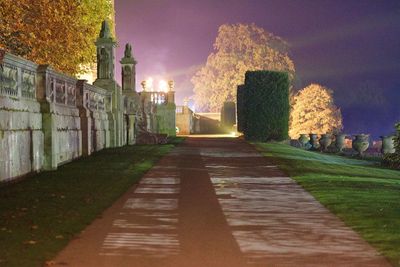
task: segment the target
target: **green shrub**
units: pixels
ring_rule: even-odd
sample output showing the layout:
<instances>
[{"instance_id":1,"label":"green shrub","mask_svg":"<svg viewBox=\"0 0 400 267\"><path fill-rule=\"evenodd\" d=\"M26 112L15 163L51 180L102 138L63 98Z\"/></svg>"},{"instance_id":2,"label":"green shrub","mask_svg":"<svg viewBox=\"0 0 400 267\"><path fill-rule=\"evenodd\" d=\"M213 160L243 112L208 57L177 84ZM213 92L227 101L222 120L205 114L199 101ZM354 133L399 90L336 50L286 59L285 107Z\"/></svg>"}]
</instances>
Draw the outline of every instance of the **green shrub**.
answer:
<instances>
[{"instance_id":1,"label":"green shrub","mask_svg":"<svg viewBox=\"0 0 400 267\"><path fill-rule=\"evenodd\" d=\"M245 127L245 100L244 96L245 92L245 85L239 85L237 88L237 128L238 132L242 132L243 134Z\"/></svg>"},{"instance_id":2,"label":"green shrub","mask_svg":"<svg viewBox=\"0 0 400 267\"><path fill-rule=\"evenodd\" d=\"M284 72L266 71L247 71L245 78L245 85L246 87L244 95L245 99L245 125L244 134L246 140L263 142L271 140L284 140L288 138L289 110L289 79L288 74Z\"/></svg>"}]
</instances>

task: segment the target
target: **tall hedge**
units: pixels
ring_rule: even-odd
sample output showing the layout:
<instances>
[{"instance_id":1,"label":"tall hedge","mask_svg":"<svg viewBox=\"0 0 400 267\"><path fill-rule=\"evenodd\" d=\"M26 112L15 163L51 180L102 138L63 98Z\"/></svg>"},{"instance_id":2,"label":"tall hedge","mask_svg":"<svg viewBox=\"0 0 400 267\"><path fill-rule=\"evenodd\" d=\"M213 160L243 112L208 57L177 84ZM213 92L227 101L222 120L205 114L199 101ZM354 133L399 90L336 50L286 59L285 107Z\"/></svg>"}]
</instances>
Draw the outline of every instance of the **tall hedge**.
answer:
<instances>
[{"instance_id":1,"label":"tall hedge","mask_svg":"<svg viewBox=\"0 0 400 267\"><path fill-rule=\"evenodd\" d=\"M255 141L284 140L288 138L289 116L289 79L288 74L284 72L266 71L247 71L245 78L245 88L244 92L245 104L245 122L244 135L246 140Z\"/></svg>"},{"instance_id":2,"label":"tall hedge","mask_svg":"<svg viewBox=\"0 0 400 267\"><path fill-rule=\"evenodd\" d=\"M239 85L237 88L237 105L236 109L237 113L237 128L238 132L242 132L243 134L245 127L245 94L245 85Z\"/></svg>"}]
</instances>

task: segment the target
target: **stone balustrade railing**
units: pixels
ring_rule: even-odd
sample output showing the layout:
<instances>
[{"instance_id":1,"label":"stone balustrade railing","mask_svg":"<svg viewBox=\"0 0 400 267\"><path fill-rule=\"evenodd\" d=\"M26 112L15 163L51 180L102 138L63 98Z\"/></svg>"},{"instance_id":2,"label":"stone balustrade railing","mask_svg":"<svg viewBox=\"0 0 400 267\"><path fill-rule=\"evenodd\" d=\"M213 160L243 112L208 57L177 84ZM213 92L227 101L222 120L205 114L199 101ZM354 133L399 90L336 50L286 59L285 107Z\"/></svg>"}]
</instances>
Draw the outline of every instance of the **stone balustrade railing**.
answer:
<instances>
[{"instance_id":1,"label":"stone balustrade railing","mask_svg":"<svg viewBox=\"0 0 400 267\"><path fill-rule=\"evenodd\" d=\"M85 82L83 85L83 106L87 109L93 111L99 111L110 112L112 109L111 92L106 90L89 84Z\"/></svg>"},{"instance_id":2,"label":"stone balustrade railing","mask_svg":"<svg viewBox=\"0 0 400 267\"><path fill-rule=\"evenodd\" d=\"M84 83L79 87L81 81L56 71L47 65L38 65L32 62L0 50L0 182L12 179L34 171L54 169L60 165L81 156L110 146L109 114L112 109L112 93L108 90Z\"/></svg>"},{"instance_id":3,"label":"stone balustrade railing","mask_svg":"<svg viewBox=\"0 0 400 267\"><path fill-rule=\"evenodd\" d=\"M76 91L77 79L71 77L57 72L48 65L40 65L37 71L39 88L38 93L38 99L42 101L45 100L50 103L54 103L71 107L76 107Z\"/></svg>"},{"instance_id":4,"label":"stone balustrade railing","mask_svg":"<svg viewBox=\"0 0 400 267\"><path fill-rule=\"evenodd\" d=\"M163 92L149 92L150 96L150 101L156 104L163 104L167 103L167 93Z\"/></svg>"},{"instance_id":5,"label":"stone balustrade railing","mask_svg":"<svg viewBox=\"0 0 400 267\"><path fill-rule=\"evenodd\" d=\"M0 69L0 95L12 98L18 99L22 98L29 99L36 99L36 74L37 64L34 63L14 55L7 53L3 51L4 55Z\"/></svg>"},{"instance_id":6,"label":"stone balustrade railing","mask_svg":"<svg viewBox=\"0 0 400 267\"><path fill-rule=\"evenodd\" d=\"M143 91L139 94L146 97L147 101L151 102L158 105L172 103L174 103L174 91L165 92L161 91Z\"/></svg>"},{"instance_id":7,"label":"stone balustrade railing","mask_svg":"<svg viewBox=\"0 0 400 267\"><path fill-rule=\"evenodd\" d=\"M176 106L176 113L179 114L183 114L184 112L184 106Z\"/></svg>"}]
</instances>

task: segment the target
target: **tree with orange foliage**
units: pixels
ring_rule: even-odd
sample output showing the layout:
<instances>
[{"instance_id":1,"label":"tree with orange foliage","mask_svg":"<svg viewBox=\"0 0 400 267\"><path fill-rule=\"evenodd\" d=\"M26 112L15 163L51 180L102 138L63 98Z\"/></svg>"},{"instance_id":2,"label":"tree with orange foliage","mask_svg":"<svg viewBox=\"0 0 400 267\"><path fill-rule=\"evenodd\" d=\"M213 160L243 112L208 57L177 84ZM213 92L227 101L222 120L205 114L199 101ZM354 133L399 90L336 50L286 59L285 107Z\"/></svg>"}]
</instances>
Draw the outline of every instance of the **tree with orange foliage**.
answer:
<instances>
[{"instance_id":1,"label":"tree with orange foliage","mask_svg":"<svg viewBox=\"0 0 400 267\"><path fill-rule=\"evenodd\" d=\"M18 4L13 0L0 0L0 47L12 53L26 58L40 64L49 64L58 70L71 75L80 74L82 65L94 62L96 56L94 43L95 41L103 20L110 17L112 10L112 6L110 0L65 0L61 1L43 0L18 0Z\"/></svg>"},{"instance_id":2,"label":"tree with orange foliage","mask_svg":"<svg viewBox=\"0 0 400 267\"><path fill-rule=\"evenodd\" d=\"M313 133L317 134L334 133L338 132L343 128L342 121L342 117L340 109L335 106L332 91L327 88L317 84L312 84L299 91L293 100L294 104L292 105L290 125L289 128L289 136L293 139L299 138L300 134L308 134Z\"/></svg>"},{"instance_id":3,"label":"tree with orange foliage","mask_svg":"<svg viewBox=\"0 0 400 267\"><path fill-rule=\"evenodd\" d=\"M267 70L284 71L289 73L289 78L293 81L295 72L294 65L288 54L288 45L283 39L268 32L254 24L225 24L219 27L218 34L214 46L215 51L209 55L206 63L194 76L191 80L194 86L196 110L219 112L222 106L224 101L232 101L236 102L236 90L238 85L243 84L246 71L261 70Z\"/></svg>"}]
</instances>

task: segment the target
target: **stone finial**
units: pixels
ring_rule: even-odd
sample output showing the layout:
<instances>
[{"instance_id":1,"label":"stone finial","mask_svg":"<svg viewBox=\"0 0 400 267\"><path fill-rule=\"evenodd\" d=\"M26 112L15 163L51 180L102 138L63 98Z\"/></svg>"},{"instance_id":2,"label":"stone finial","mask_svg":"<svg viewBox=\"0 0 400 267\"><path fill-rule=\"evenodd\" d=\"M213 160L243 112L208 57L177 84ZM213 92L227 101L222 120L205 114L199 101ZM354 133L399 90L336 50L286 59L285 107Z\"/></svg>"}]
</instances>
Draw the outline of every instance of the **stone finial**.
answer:
<instances>
[{"instance_id":1,"label":"stone finial","mask_svg":"<svg viewBox=\"0 0 400 267\"><path fill-rule=\"evenodd\" d=\"M124 56L126 58L132 58L132 47L128 42L125 47Z\"/></svg>"},{"instance_id":2,"label":"stone finial","mask_svg":"<svg viewBox=\"0 0 400 267\"><path fill-rule=\"evenodd\" d=\"M108 23L105 19L102 23L102 25L99 37L102 38L110 38L111 40L112 36L111 31Z\"/></svg>"},{"instance_id":3,"label":"stone finial","mask_svg":"<svg viewBox=\"0 0 400 267\"><path fill-rule=\"evenodd\" d=\"M146 91L147 87L147 83L145 80L141 82L141 84L143 91Z\"/></svg>"},{"instance_id":4,"label":"stone finial","mask_svg":"<svg viewBox=\"0 0 400 267\"><path fill-rule=\"evenodd\" d=\"M136 65L137 63L138 62L134 59L132 51L132 45L128 43L125 46L124 56L121 60L120 63L123 64L131 64Z\"/></svg>"},{"instance_id":5,"label":"stone finial","mask_svg":"<svg viewBox=\"0 0 400 267\"><path fill-rule=\"evenodd\" d=\"M175 85L173 80L169 80L171 81L168 81L169 91L173 91L174 89L174 87Z\"/></svg>"}]
</instances>

